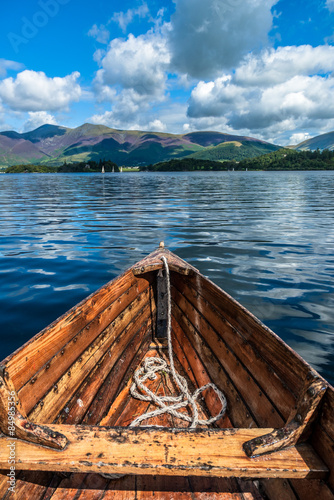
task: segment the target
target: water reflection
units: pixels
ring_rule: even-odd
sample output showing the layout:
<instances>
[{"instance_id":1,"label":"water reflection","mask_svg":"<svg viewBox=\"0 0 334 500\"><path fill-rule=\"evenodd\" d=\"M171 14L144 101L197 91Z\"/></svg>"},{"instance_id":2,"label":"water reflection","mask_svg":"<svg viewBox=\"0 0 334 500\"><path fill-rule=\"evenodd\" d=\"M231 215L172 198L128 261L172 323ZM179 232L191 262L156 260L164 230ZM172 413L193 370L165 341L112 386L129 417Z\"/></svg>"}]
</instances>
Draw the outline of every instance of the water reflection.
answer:
<instances>
[{"instance_id":1,"label":"water reflection","mask_svg":"<svg viewBox=\"0 0 334 500\"><path fill-rule=\"evenodd\" d=\"M328 378L334 382L333 254L334 176L331 172L221 173L134 174L26 175L0 176L0 296L2 305L0 346L2 358L74 304L151 251L163 240L169 248L194 265L253 312Z\"/></svg>"}]
</instances>

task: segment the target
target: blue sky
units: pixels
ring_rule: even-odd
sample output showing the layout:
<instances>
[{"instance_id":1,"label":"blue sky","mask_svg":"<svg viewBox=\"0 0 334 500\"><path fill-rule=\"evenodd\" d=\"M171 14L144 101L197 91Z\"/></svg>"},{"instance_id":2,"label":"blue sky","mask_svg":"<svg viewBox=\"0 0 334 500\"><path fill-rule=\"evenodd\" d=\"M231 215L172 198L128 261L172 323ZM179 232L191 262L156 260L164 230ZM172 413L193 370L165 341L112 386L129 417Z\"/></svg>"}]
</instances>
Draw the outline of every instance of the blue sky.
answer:
<instances>
[{"instance_id":1,"label":"blue sky","mask_svg":"<svg viewBox=\"0 0 334 500\"><path fill-rule=\"evenodd\" d=\"M29 131L47 122L74 128L86 122L103 124L112 128L150 130L163 132L184 133L195 130L212 130L260 138L279 144L297 143L306 138L334 130L334 0L161 0L87 1L81 0L18 0L2 4L0 27L0 130Z\"/></svg>"}]
</instances>

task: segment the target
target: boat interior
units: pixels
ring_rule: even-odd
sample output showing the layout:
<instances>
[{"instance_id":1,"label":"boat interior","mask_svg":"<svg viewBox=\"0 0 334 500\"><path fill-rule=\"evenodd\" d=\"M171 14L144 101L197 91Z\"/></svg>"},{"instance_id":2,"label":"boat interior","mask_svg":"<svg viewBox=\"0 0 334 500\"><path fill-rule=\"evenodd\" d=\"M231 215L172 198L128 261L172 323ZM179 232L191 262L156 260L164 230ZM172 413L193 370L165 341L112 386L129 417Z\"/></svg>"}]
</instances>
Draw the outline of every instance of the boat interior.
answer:
<instances>
[{"instance_id":1,"label":"boat interior","mask_svg":"<svg viewBox=\"0 0 334 500\"><path fill-rule=\"evenodd\" d=\"M333 389L310 366L249 312L195 269L165 249L161 248L72 309L33 338L0 364L0 405L4 407L9 393L14 394L19 418L16 428L17 452L15 495L8 490L8 469L0 450L0 498L63 499L73 498L112 499L240 499L325 500L334 498L334 394ZM166 412L143 421L136 427L130 427L137 417L157 409L156 403L134 397L131 391L136 371L149 358L158 357L170 365L167 334L169 315L171 319L171 337L173 360L176 372L187 381L190 394L211 383L225 395L227 405L225 414L210 425L200 423L191 430L192 407L178 409L188 420ZM157 376L147 378L145 383L150 391L160 397L179 395L180 390L174 375L163 369ZM200 422L220 414L222 403L215 390L208 386L198 397L197 406ZM9 438L3 409L0 442L2 448ZM167 258L170 281L170 306L167 280L162 255ZM114 436L113 444L104 436Z\"/></svg>"}]
</instances>

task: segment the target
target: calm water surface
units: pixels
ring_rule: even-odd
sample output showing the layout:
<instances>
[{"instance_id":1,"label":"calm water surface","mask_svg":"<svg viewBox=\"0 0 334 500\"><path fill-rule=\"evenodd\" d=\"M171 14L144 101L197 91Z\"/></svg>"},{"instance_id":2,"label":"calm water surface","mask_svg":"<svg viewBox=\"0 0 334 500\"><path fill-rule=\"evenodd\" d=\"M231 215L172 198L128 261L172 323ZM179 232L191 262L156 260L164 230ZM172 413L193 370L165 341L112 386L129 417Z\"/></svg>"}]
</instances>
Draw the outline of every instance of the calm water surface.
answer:
<instances>
[{"instance_id":1,"label":"calm water surface","mask_svg":"<svg viewBox=\"0 0 334 500\"><path fill-rule=\"evenodd\" d=\"M260 318L330 381L334 383L334 296L333 292L334 256L334 174L330 172L232 172L207 173L122 173L124 174L0 175L0 355L2 359L72 306L150 252L163 240L167 247L196 267Z\"/></svg>"}]
</instances>

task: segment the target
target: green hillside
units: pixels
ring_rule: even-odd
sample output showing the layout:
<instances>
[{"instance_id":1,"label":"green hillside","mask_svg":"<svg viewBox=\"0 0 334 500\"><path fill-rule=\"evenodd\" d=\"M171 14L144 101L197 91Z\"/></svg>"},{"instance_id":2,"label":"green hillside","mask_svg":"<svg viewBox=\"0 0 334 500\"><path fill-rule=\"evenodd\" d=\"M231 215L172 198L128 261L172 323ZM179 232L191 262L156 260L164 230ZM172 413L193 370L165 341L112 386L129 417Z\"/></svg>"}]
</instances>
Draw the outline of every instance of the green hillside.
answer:
<instances>
[{"instance_id":1,"label":"green hillside","mask_svg":"<svg viewBox=\"0 0 334 500\"><path fill-rule=\"evenodd\" d=\"M229 142L226 142L213 147L208 147L196 153L191 154L190 157L198 159L217 161L241 161L247 158L253 158L279 149L279 147L271 144L251 141L233 141Z\"/></svg>"},{"instance_id":2,"label":"green hillside","mask_svg":"<svg viewBox=\"0 0 334 500\"><path fill-rule=\"evenodd\" d=\"M334 132L329 132L304 141L293 148L298 151L314 151L318 149L321 151L327 149L333 152L334 148Z\"/></svg>"},{"instance_id":3,"label":"green hillside","mask_svg":"<svg viewBox=\"0 0 334 500\"><path fill-rule=\"evenodd\" d=\"M98 162L106 158L120 165L131 167L166 161L176 158L182 158L190 156L200 159L225 161L234 159L238 161L274 150L279 147L260 140L212 131L203 131L184 134L176 134L130 130L130 131L113 129L102 125L94 125L87 123L74 129L53 125L44 125L32 131L21 134L14 131L0 132L0 166L5 167L17 164L42 164L53 167L61 166L64 162L70 163L94 161Z\"/></svg>"}]
</instances>

